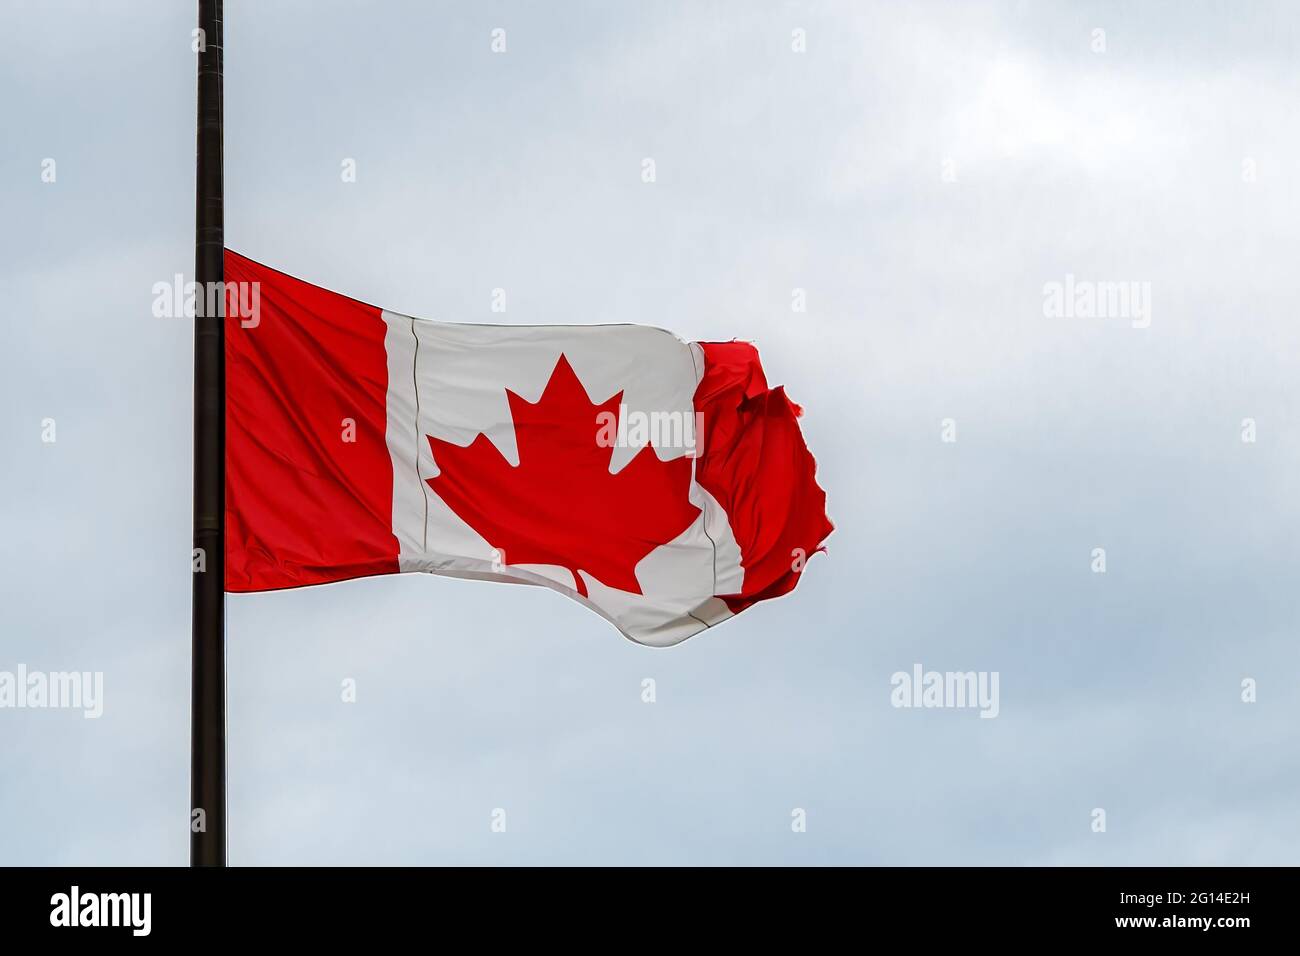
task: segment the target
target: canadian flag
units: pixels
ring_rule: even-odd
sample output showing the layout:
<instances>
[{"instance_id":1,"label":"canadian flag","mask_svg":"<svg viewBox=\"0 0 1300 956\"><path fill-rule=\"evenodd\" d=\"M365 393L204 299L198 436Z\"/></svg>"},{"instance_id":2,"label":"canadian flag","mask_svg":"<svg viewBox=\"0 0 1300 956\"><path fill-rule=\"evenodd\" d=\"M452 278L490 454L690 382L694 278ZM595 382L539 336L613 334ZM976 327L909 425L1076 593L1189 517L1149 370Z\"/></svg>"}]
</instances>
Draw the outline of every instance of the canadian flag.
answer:
<instances>
[{"instance_id":1,"label":"canadian flag","mask_svg":"<svg viewBox=\"0 0 1300 956\"><path fill-rule=\"evenodd\" d=\"M832 529L793 405L780 387L769 390L754 346L743 342L688 343L659 328L630 325L523 326L435 322L385 311L304 282L226 250L225 289L252 289L226 319L226 591L249 592L312 585L377 574L416 572L546 586L588 605L637 643L673 645L761 601L788 593Z\"/></svg>"}]
</instances>

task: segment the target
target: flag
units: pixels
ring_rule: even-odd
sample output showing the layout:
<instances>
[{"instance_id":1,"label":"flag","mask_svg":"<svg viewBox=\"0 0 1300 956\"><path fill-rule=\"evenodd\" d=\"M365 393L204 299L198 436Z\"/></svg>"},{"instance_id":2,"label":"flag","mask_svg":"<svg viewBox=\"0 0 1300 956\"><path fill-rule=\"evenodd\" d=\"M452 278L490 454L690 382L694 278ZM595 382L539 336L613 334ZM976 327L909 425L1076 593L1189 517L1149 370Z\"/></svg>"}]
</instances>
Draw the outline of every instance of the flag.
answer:
<instances>
[{"instance_id":1,"label":"flag","mask_svg":"<svg viewBox=\"0 0 1300 956\"><path fill-rule=\"evenodd\" d=\"M253 592L327 583L363 576L409 572L545 586L584 603L637 643L673 645L761 601L790 592L832 528L797 419L801 412L780 387L768 388L755 347L745 342L685 342L663 329L627 324L530 326L429 321L391 312L309 284L228 250L225 254L226 591Z\"/></svg>"}]
</instances>

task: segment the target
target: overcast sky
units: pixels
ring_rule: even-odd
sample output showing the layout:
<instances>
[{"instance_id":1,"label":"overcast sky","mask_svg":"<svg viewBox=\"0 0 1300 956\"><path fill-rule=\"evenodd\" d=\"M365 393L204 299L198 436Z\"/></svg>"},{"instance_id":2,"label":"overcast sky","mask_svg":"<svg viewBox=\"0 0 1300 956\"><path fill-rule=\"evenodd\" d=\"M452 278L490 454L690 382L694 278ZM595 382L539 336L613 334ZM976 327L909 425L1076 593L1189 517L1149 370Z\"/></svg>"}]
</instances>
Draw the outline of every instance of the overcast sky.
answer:
<instances>
[{"instance_id":1,"label":"overcast sky","mask_svg":"<svg viewBox=\"0 0 1300 956\"><path fill-rule=\"evenodd\" d=\"M797 402L837 529L794 593L667 651L631 645L595 613L544 590L409 575L228 599L231 863L1293 864L1300 860L1298 391L1300 9L1281 3L356 3L226 0L226 244L315 283L409 315L490 322L492 289L506 288L510 322L646 322L694 339L748 338ZM192 332L187 321L152 316L152 285L193 269L194 72L192 3L5 2L0 15L0 292L8 341L0 356L0 669L103 671L104 716L0 708L0 864L183 864L187 858ZM1000 713L891 707L891 674L924 669L999 673ZM1149 318L1047 316L1044 285L1072 281L1149 283ZM792 289L806 289L807 312L792 312Z\"/></svg>"}]
</instances>

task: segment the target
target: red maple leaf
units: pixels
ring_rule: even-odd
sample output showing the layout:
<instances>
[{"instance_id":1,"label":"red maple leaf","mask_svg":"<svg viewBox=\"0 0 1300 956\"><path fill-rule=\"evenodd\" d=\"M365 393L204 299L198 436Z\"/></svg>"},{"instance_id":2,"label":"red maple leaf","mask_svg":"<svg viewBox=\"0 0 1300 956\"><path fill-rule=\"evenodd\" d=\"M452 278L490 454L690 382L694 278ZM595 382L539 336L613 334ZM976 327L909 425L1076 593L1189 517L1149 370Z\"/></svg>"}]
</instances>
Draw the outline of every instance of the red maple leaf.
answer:
<instances>
[{"instance_id":1,"label":"red maple leaf","mask_svg":"<svg viewBox=\"0 0 1300 956\"><path fill-rule=\"evenodd\" d=\"M513 467L483 433L465 448L427 435L440 474L426 481L438 496L512 565L540 564L564 567L572 573L578 593L588 594L579 569L612 588L642 594L635 572L636 564L657 547L672 541L694 521L700 510L688 501L692 462L687 456L661 462L651 447L644 447L615 475L609 469L613 449L597 443L599 413L619 414L622 391L596 406L562 353L539 400L533 404L506 388L520 464Z\"/></svg>"}]
</instances>

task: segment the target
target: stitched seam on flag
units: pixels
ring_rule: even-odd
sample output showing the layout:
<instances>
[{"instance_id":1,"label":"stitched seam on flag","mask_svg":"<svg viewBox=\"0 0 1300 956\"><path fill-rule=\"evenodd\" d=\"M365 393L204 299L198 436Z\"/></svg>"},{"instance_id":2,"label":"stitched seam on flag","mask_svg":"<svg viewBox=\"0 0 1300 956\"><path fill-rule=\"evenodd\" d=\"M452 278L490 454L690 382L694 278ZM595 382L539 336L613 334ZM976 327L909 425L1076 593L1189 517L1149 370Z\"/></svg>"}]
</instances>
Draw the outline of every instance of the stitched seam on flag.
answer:
<instances>
[{"instance_id":1,"label":"stitched seam on flag","mask_svg":"<svg viewBox=\"0 0 1300 956\"><path fill-rule=\"evenodd\" d=\"M713 558L712 562L713 578L712 592L715 597L717 593L717 547L716 542L712 537L707 528L707 516L701 508L701 526L706 536L710 540L713 550ZM697 364L694 351L688 343L686 347L691 359L697 385L702 379L702 374ZM697 447L697 456L692 462L692 480L694 480L695 469L699 459L699 454L704 449ZM704 440L702 435L695 435L696 443L702 443ZM707 622L700 621L708 628Z\"/></svg>"},{"instance_id":2,"label":"stitched seam on flag","mask_svg":"<svg viewBox=\"0 0 1300 956\"><path fill-rule=\"evenodd\" d=\"M716 596L717 588L717 547L716 542L708 532L707 523L707 517L703 509L701 509L701 526L713 549L713 559L712 563L713 577L712 593ZM696 361L694 351L687 342L686 349L691 358L695 380L697 384L701 381L702 375ZM687 615L699 623L706 629L710 629L711 625L688 610ZM701 449L697 449L697 456L692 462L692 480L694 480L695 467L698 460L698 453ZM703 436L697 434L695 437L697 442L703 442Z\"/></svg>"},{"instance_id":3,"label":"stitched seam on flag","mask_svg":"<svg viewBox=\"0 0 1300 956\"><path fill-rule=\"evenodd\" d=\"M415 319L411 317L411 329L415 345L412 370L412 378L415 397L415 439L414 468L417 481L421 487L424 504L423 539L422 547L424 552L428 552L427 541L429 503L428 498L429 488L421 477L418 462L420 450L420 404L418 378L419 337L415 329Z\"/></svg>"},{"instance_id":4,"label":"stitched seam on flag","mask_svg":"<svg viewBox=\"0 0 1300 956\"><path fill-rule=\"evenodd\" d=\"M701 524L706 537L710 540L713 550L713 585L712 590L715 597L717 592L717 576L716 572L717 550L716 542L708 531L707 526L707 520L702 517Z\"/></svg>"}]
</instances>

